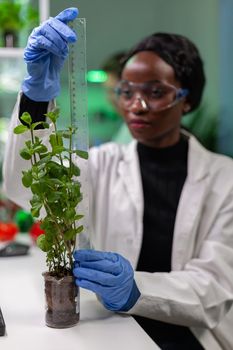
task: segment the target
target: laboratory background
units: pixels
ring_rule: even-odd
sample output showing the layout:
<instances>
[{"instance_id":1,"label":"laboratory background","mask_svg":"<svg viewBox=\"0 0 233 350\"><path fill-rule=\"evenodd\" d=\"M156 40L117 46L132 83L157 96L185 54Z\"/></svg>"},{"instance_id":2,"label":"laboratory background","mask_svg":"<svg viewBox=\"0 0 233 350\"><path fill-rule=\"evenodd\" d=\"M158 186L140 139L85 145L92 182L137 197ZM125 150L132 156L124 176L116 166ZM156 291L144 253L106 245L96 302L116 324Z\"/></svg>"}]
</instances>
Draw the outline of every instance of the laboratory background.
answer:
<instances>
[{"instance_id":1,"label":"laboratory background","mask_svg":"<svg viewBox=\"0 0 233 350\"><path fill-rule=\"evenodd\" d=\"M79 17L86 18L87 80L89 139L90 146L98 145L111 140L121 143L128 143L131 138L115 108L107 96L105 83L108 78L108 73L102 69L109 57L119 52L124 52L134 44L144 37L154 32L172 32L186 35L196 44L200 51L203 59L207 78L207 82L203 100L199 109L183 118L183 126L189 130L209 149L226 155L233 156L233 101L232 97L233 79L233 62L232 22L233 4L232 0L144 0L97 0L0 0L0 201L0 222L14 222L17 226L19 231L26 231L31 227L33 220L30 215L8 201L2 190L2 163L4 155L4 150L10 118L22 80L26 73L26 67L23 61L23 52L29 34L34 27L49 17L68 7L79 7ZM57 102L62 114L60 120L61 126L66 125L70 118L69 101L69 79L68 68L64 67L61 79L62 90Z\"/></svg>"}]
</instances>

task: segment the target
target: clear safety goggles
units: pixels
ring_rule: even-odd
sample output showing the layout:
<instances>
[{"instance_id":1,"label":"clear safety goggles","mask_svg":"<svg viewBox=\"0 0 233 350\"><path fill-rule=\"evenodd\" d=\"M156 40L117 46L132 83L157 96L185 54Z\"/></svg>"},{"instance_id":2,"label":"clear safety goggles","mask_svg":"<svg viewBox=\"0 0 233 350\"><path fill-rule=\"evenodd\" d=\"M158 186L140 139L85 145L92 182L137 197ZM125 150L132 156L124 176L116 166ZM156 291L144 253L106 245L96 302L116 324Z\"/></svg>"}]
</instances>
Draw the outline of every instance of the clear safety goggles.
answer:
<instances>
[{"instance_id":1,"label":"clear safety goggles","mask_svg":"<svg viewBox=\"0 0 233 350\"><path fill-rule=\"evenodd\" d=\"M157 111L161 111L168 108L172 107L178 103L182 99L188 95L188 89L178 88L172 85L166 84L159 81L151 81L144 83L135 83L123 80L117 86L115 90L118 97L118 101L121 106L127 108L131 107L136 100L140 100L141 104L144 109L149 109Z\"/></svg>"}]
</instances>

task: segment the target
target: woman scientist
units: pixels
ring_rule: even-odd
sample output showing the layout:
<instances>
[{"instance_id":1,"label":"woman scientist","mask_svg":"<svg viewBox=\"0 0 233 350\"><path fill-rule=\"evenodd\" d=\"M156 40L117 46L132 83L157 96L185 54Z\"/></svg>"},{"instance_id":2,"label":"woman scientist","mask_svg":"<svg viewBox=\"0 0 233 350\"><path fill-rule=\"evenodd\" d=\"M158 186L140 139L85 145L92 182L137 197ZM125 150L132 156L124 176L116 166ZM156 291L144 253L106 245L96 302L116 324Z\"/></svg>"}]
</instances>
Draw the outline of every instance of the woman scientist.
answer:
<instances>
[{"instance_id":1,"label":"woman scientist","mask_svg":"<svg viewBox=\"0 0 233 350\"><path fill-rule=\"evenodd\" d=\"M180 122L183 115L199 106L205 81L202 61L196 48L187 38L178 35L159 33L147 37L132 49L124 60L120 83L116 89L121 113L135 140L126 146L110 143L91 149L89 157L93 231L92 244L96 250L80 250L75 252L76 266L73 271L78 285L93 291L107 309L131 314L162 349L205 349L212 350L233 348L233 182L233 163L231 159L210 152L203 148L193 136L181 130ZM53 100L59 93L59 72L68 53L68 43L76 40L75 33L65 24L77 16L77 9L71 8L50 19L34 30L29 38L24 56L29 75L24 79L20 95L13 114L4 167L5 188L10 199L24 207L28 206L30 194L21 184L21 169L25 169L25 163L17 154L24 141L23 137L15 136L12 132L24 110L30 112L34 121L43 119L42 115L52 108ZM47 130L38 130L39 135L47 135Z\"/></svg>"}]
</instances>

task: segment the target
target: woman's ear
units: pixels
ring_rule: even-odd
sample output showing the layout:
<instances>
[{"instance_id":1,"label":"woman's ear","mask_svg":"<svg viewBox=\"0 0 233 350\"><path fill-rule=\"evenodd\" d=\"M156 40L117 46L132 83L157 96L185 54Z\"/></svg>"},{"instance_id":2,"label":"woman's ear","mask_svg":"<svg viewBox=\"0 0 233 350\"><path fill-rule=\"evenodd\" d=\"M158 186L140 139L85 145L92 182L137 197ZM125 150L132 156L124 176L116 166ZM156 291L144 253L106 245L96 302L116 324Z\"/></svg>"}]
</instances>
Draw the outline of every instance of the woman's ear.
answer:
<instances>
[{"instance_id":1,"label":"woman's ear","mask_svg":"<svg viewBox=\"0 0 233 350\"><path fill-rule=\"evenodd\" d=\"M183 114L185 114L189 112L191 108L189 103L185 102L187 103L184 103L183 108Z\"/></svg>"}]
</instances>

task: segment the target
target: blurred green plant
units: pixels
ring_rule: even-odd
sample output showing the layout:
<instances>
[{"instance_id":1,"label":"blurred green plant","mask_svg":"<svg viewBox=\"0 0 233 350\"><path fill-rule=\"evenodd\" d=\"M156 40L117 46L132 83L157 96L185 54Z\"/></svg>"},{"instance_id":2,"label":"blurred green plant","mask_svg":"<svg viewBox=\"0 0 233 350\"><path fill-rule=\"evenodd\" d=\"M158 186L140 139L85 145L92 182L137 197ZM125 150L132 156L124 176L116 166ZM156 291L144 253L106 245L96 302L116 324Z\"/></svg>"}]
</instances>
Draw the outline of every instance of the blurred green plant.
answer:
<instances>
[{"instance_id":1,"label":"blurred green plant","mask_svg":"<svg viewBox=\"0 0 233 350\"><path fill-rule=\"evenodd\" d=\"M36 26L39 22L39 14L38 10L33 7L29 4L27 5L16 2L12 0L2 0L0 3L0 29L3 35L7 33L13 33L17 36L22 29L25 28L31 29Z\"/></svg>"}]
</instances>

